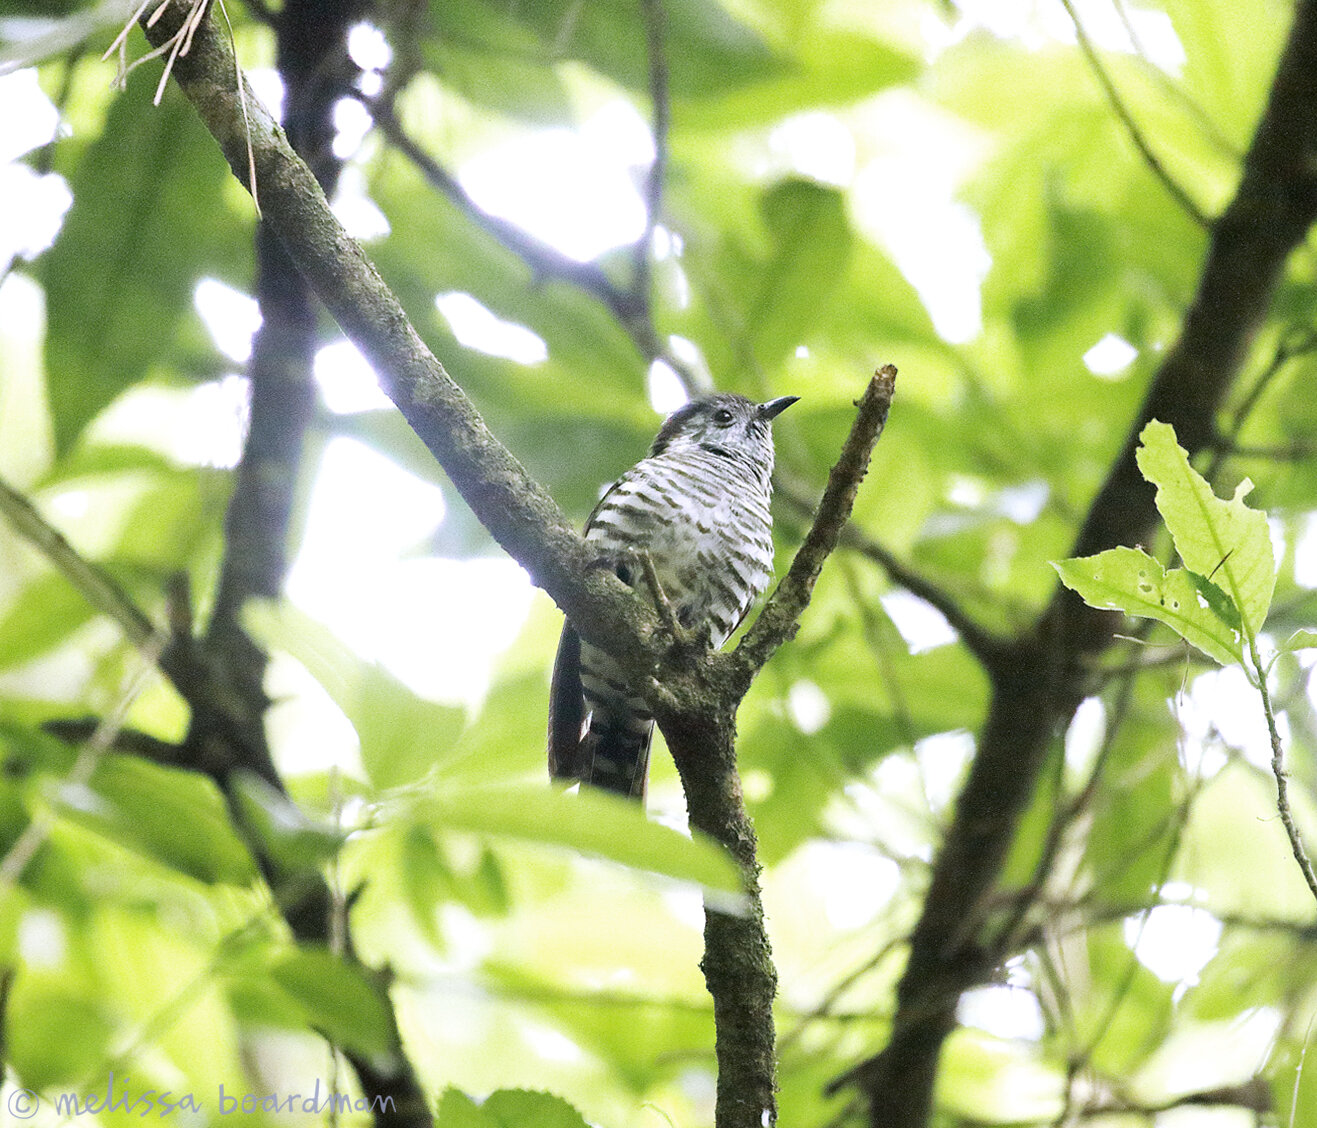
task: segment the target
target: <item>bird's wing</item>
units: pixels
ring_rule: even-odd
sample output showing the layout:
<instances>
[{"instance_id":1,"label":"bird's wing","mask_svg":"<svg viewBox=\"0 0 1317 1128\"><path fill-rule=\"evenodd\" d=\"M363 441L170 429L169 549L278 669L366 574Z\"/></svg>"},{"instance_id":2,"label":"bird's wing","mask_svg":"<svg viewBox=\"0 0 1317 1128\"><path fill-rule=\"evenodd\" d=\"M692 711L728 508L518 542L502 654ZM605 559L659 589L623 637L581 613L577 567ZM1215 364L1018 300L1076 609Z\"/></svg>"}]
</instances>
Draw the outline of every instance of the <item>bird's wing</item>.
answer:
<instances>
[{"instance_id":1,"label":"bird's wing","mask_svg":"<svg viewBox=\"0 0 1317 1128\"><path fill-rule=\"evenodd\" d=\"M586 766L581 761L581 745L584 721L584 704L580 666L580 637L570 623L565 623L561 636L552 676L548 720L548 765L550 778L579 778Z\"/></svg>"}]
</instances>

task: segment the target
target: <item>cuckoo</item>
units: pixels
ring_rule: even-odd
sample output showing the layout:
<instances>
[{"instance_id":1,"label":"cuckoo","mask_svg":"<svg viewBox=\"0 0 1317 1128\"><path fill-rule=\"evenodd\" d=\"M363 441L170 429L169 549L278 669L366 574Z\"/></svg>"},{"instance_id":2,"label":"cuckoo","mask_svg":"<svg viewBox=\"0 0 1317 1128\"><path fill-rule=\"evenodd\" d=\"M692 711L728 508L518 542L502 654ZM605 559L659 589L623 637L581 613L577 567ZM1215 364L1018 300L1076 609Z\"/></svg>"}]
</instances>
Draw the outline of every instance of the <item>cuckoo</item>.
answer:
<instances>
[{"instance_id":1,"label":"cuckoo","mask_svg":"<svg viewBox=\"0 0 1317 1128\"><path fill-rule=\"evenodd\" d=\"M759 404L738 394L715 394L690 401L665 420L647 456L608 489L587 521L585 539L625 584L642 586L641 565L646 556L679 626L695 633L707 633L711 646L721 647L768 585L773 558L769 504L774 457L771 421L799 398L790 395ZM646 703L603 650L582 640L570 622L564 626L555 664L550 699L548 753L550 775L643 800L654 721Z\"/></svg>"}]
</instances>

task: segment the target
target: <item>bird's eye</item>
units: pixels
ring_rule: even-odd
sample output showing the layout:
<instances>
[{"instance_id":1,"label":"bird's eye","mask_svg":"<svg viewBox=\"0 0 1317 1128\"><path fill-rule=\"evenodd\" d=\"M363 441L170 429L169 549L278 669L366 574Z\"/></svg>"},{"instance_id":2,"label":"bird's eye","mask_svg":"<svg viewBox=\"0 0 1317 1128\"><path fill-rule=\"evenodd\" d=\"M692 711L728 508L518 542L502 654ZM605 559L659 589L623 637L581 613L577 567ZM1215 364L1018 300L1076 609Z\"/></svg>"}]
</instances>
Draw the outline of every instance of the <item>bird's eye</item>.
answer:
<instances>
[{"instance_id":1,"label":"bird's eye","mask_svg":"<svg viewBox=\"0 0 1317 1128\"><path fill-rule=\"evenodd\" d=\"M733 421L733 413L729 410L725 408L721 408L713 413L713 420L716 425L724 427L730 425Z\"/></svg>"}]
</instances>

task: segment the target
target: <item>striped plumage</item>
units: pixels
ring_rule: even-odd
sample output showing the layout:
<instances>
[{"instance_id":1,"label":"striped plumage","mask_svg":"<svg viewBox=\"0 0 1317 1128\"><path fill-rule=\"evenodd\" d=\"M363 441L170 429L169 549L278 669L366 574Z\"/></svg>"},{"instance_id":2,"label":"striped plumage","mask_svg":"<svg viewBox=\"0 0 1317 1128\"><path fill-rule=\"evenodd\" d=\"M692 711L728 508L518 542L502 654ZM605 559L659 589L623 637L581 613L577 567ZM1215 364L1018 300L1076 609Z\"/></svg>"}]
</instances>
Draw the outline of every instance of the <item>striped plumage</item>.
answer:
<instances>
[{"instance_id":1,"label":"striped plumage","mask_svg":"<svg viewBox=\"0 0 1317 1128\"><path fill-rule=\"evenodd\" d=\"M639 552L649 555L664 593L683 627L709 632L714 647L723 645L769 582L773 556L769 505L774 456L770 425L773 418L797 399L788 396L759 405L741 395L719 394L691 401L664 421L648 456L611 486L587 522L585 537L628 585L644 588L636 567ZM653 720L643 700L625 684L612 660L598 648L582 642L569 622L564 628L555 665L549 717L549 771L554 778L576 780L636 798L644 797Z\"/></svg>"}]
</instances>

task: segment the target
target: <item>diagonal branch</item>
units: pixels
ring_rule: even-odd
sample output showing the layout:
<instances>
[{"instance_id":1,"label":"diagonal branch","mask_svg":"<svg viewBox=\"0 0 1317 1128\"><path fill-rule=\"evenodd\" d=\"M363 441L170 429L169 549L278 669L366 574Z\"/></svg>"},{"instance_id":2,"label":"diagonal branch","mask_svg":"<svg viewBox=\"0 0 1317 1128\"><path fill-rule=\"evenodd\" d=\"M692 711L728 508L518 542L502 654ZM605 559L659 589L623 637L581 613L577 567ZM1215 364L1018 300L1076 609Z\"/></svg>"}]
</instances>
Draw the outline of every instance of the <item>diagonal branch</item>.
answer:
<instances>
[{"instance_id":1,"label":"diagonal branch","mask_svg":"<svg viewBox=\"0 0 1317 1128\"><path fill-rule=\"evenodd\" d=\"M369 111L375 123L389 143L413 163L431 186L441 192L475 224L524 261L536 277L564 281L589 294L609 309L622 324L629 327L647 312L637 297L619 286L596 263L577 261L532 235L515 223L483 210L450 171L426 151L407 133L390 103L382 99L356 95Z\"/></svg>"},{"instance_id":2,"label":"diagonal branch","mask_svg":"<svg viewBox=\"0 0 1317 1128\"><path fill-rule=\"evenodd\" d=\"M881 374L862 402L862 422L855 428L819 519L768 616L743 655L678 655L652 610L608 572L591 566L595 555L566 523L558 507L488 430L469 400L425 346L366 257L330 212L319 186L262 107L252 104L244 127L242 98L255 102L246 86L233 89L234 66L227 43L209 26L200 28L190 53L175 63L175 76L241 178L251 148L266 218L319 298L379 373L382 385L486 528L559 605L584 637L616 659L620 674L646 687L685 786L692 825L716 835L740 862L752 910L742 919L708 906L703 967L714 1002L719 1072L716 1128L759 1128L775 1118L772 999L776 980L757 894L758 863L752 826L744 810L734 748L736 708L757 668L792 631L825 556L835 544L890 401L893 369ZM147 32L153 41L169 36L175 14Z\"/></svg>"},{"instance_id":3,"label":"diagonal branch","mask_svg":"<svg viewBox=\"0 0 1317 1128\"><path fill-rule=\"evenodd\" d=\"M389 102L385 97L368 98L358 93L353 95L371 112L374 121L387 140L415 165L431 186L445 195L469 220L526 263L535 277L562 281L593 297L610 311L646 361L661 360L676 372L691 395L702 389L704 383L660 339L653 322L648 283L639 276L630 288L619 287L597 263L576 261L522 229L519 225L483 210L467 192L453 174L425 150L406 132ZM667 144L656 119L656 146ZM650 190L646 206L656 210L659 200ZM652 226L642 240L646 249L652 241ZM659 159L651 169L651 185Z\"/></svg>"},{"instance_id":4,"label":"diagonal branch","mask_svg":"<svg viewBox=\"0 0 1317 1128\"><path fill-rule=\"evenodd\" d=\"M80 555L62 534L44 518L26 497L0 478L0 510L18 532L42 552L92 606L118 623L128 640L140 650L145 651L156 633L150 619L115 581Z\"/></svg>"},{"instance_id":5,"label":"diagonal branch","mask_svg":"<svg viewBox=\"0 0 1317 1128\"><path fill-rule=\"evenodd\" d=\"M329 937L331 893L318 872L291 872L264 849L233 789L236 773L252 772L276 788L282 788L263 743L257 748L246 744L252 724L247 703L235 701L229 687L191 637L168 636L153 629L149 619L118 586L85 559L20 495L0 479L0 508L24 537L45 553L62 574L98 609L114 620L153 666L157 664L187 702L194 715L207 715L218 728L205 748L197 746L193 732L181 749L139 734L129 734L122 747L160 763L201 772L215 781L229 805L237 830L251 850L298 942L323 945ZM375 983L388 1013L393 1052L375 1060L353 1052L349 1056L365 1093L392 1102L377 1110L376 1123L383 1128L428 1128L431 1120L422 1090L403 1052L384 977L365 967L362 972ZM47 728L65 740L85 740L84 753L96 757L111 747L117 747L121 715L91 723L58 721ZM213 757L206 755L207 749L223 744L223 752ZM11 867L21 868L22 855L15 851ZM349 949L344 958L356 960Z\"/></svg>"},{"instance_id":6,"label":"diagonal branch","mask_svg":"<svg viewBox=\"0 0 1317 1128\"><path fill-rule=\"evenodd\" d=\"M209 22L198 29L191 51L175 63L174 74L241 181L245 180L249 146L260 186L263 215L323 304L380 375L382 387L449 476L455 487L495 538L557 603L585 638L612 653L626 671L641 679L651 667L657 617L608 571L590 567L594 556L551 498L489 430L471 402L428 349L358 243L347 234L328 206L324 193L244 79L241 97L235 87L232 48ZM146 34L153 43L163 41L177 26L178 16L172 7Z\"/></svg>"},{"instance_id":7,"label":"diagonal branch","mask_svg":"<svg viewBox=\"0 0 1317 1128\"><path fill-rule=\"evenodd\" d=\"M884 570L890 579L937 610L957 633L968 649L987 667L996 662L1008 645L1008 641L997 636L981 624L948 592L911 566L852 522L848 522L841 531L840 544L867 558ZM775 479L776 491L795 511L807 513L812 510L812 503L799 483L779 477Z\"/></svg>"}]
</instances>

